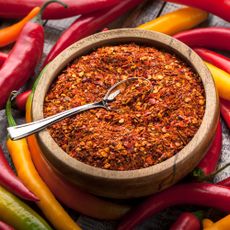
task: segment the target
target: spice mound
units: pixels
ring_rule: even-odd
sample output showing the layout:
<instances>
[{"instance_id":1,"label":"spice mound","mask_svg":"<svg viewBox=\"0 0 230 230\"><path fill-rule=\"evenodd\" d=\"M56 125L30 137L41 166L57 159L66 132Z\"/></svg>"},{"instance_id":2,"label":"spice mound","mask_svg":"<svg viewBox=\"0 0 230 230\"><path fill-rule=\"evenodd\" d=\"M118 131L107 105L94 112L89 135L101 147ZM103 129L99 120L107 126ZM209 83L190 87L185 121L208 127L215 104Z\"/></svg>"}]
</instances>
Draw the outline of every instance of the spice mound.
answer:
<instances>
[{"instance_id":1,"label":"spice mound","mask_svg":"<svg viewBox=\"0 0 230 230\"><path fill-rule=\"evenodd\" d=\"M89 165L105 169L116 170L131 170L148 167L161 162L173 156L185 146L194 136L200 125L204 114L205 104L204 88L198 75L185 63L173 54L151 47L131 43L114 46L108 46L102 47L84 56L79 57L62 72L51 86L45 98L44 107L44 113L46 117L74 107L101 100L111 86L120 81L132 77L144 77L151 81L154 89L144 97L140 96L129 102L123 97L118 97L114 103L120 105L119 110L109 111L103 108L93 109L65 119L49 127L50 135L64 151L72 157Z\"/></svg>"}]
</instances>

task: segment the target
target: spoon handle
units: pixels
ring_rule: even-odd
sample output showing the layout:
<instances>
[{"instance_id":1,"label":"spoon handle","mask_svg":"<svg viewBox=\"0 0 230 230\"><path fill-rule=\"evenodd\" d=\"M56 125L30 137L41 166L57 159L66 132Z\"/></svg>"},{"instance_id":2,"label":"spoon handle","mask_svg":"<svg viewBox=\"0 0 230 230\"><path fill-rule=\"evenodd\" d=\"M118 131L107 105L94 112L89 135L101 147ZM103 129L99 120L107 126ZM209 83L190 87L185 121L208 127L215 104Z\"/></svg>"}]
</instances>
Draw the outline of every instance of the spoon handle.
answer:
<instances>
[{"instance_id":1,"label":"spoon handle","mask_svg":"<svg viewBox=\"0 0 230 230\"><path fill-rule=\"evenodd\" d=\"M52 124L65 118L78 113L94 108L103 107L101 108L106 108L106 107L103 103L103 101L99 102L97 102L90 104L88 104L70 109L54 115L43 119L28 123L16 126L8 127L7 130L9 134L9 137L13 140L17 140L35 133L41 130L42 130Z\"/></svg>"}]
</instances>

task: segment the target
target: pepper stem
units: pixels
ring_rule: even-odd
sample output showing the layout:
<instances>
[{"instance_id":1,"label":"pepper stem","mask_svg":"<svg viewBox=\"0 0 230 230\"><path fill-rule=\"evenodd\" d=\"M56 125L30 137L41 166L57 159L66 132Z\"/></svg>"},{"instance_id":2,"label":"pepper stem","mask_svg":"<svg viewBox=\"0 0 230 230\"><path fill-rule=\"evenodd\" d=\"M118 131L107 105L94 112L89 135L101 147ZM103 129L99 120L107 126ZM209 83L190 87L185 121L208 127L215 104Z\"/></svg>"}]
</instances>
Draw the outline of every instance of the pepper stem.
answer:
<instances>
[{"instance_id":1,"label":"pepper stem","mask_svg":"<svg viewBox=\"0 0 230 230\"><path fill-rule=\"evenodd\" d=\"M9 97L6 104L6 110L5 110L8 123L9 126L15 126L17 125L14 119L12 114L12 110L11 110L12 108L11 103L12 97L14 97L17 92L15 91L13 91Z\"/></svg>"},{"instance_id":2,"label":"pepper stem","mask_svg":"<svg viewBox=\"0 0 230 230\"><path fill-rule=\"evenodd\" d=\"M40 12L38 14L32 21L38 22L38 23L42 24L42 16L44 12L44 11L48 5L49 5L53 3L57 3L61 5L66 8L69 6L65 3L59 0L50 0L46 2L41 6Z\"/></svg>"}]
</instances>

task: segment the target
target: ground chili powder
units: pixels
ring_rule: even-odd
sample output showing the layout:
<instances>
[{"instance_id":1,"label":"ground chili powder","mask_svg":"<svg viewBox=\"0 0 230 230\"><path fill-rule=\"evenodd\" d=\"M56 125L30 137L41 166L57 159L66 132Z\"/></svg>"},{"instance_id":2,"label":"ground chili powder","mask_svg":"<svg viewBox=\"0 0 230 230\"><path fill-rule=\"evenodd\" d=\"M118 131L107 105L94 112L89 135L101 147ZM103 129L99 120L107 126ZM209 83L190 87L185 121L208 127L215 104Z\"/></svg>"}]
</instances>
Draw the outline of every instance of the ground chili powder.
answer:
<instances>
[{"instance_id":1,"label":"ground chili powder","mask_svg":"<svg viewBox=\"0 0 230 230\"><path fill-rule=\"evenodd\" d=\"M49 129L50 134L61 148L72 157L87 164L105 169L118 170L132 170L147 167L163 161L171 157L184 147L192 138L200 126L205 111L205 102L204 89L198 75L185 63L179 59L176 55L151 47L131 43L114 46L101 47L87 55L80 57L67 67L57 78L50 88L45 98L44 113L46 117L74 107L101 100L109 88L118 81L131 77L146 77L153 83L153 91L143 100L137 100L132 104L124 104L120 111L109 111L100 108L84 112L61 121L53 125Z\"/></svg>"}]
</instances>

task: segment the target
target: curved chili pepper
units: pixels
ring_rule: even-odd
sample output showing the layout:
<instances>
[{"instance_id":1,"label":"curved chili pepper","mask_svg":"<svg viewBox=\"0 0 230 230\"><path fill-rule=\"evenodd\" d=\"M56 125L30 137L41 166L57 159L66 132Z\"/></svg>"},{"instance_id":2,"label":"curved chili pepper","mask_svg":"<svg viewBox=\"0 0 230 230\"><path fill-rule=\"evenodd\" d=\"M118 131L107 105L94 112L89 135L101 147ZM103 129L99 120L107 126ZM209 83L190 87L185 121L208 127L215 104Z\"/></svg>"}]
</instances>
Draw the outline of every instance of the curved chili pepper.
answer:
<instances>
[{"instance_id":1,"label":"curved chili pepper","mask_svg":"<svg viewBox=\"0 0 230 230\"><path fill-rule=\"evenodd\" d=\"M205 155L203 159L201 161L193 171L192 173L198 180L202 180L202 178L208 175L209 175L215 171L220 157L222 144L222 130L221 123L219 120L218 125L216 131L216 133L211 145L208 151Z\"/></svg>"},{"instance_id":2,"label":"curved chili pepper","mask_svg":"<svg viewBox=\"0 0 230 230\"><path fill-rule=\"evenodd\" d=\"M8 223L18 230L30 230L34 229L45 230L51 230L50 226L48 225L46 221L42 218L33 210L31 208L16 197L0 186L0 219L7 223Z\"/></svg>"},{"instance_id":3,"label":"curved chili pepper","mask_svg":"<svg viewBox=\"0 0 230 230\"><path fill-rule=\"evenodd\" d=\"M220 99L220 111L222 116L228 127L229 129L230 127L230 101L228 100Z\"/></svg>"},{"instance_id":4,"label":"curved chili pepper","mask_svg":"<svg viewBox=\"0 0 230 230\"><path fill-rule=\"evenodd\" d=\"M204 226L203 230L229 230L230 224L230 215L228 215L218 221L214 223L211 220L208 225L207 222L204 224Z\"/></svg>"},{"instance_id":5,"label":"curved chili pepper","mask_svg":"<svg viewBox=\"0 0 230 230\"><path fill-rule=\"evenodd\" d=\"M49 6L44 13L43 18L44 19L59 19L73 16L81 14L84 14L100 10L108 7L112 7L121 2L121 0L67 0L63 1L69 6L65 9L56 4ZM16 1L14 0L0 0L0 17L5 18L19 18L23 17L35 7L37 6L41 6L46 3L46 0L29 0L31 1L25 0Z\"/></svg>"},{"instance_id":6,"label":"curved chili pepper","mask_svg":"<svg viewBox=\"0 0 230 230\"><path fill-rule=\"evenodd\" d=\"M51 61L62 51L66 48L71 45L75 42L91 34L104 27L111 22L132 8L133 8L141 2L144 0L127 0L121 2L113 7L114 8L107 9L86 15L84 15L74 21L72 25L66 30L64 32L60 37L49 53L44 62L43 65L44 66Z\"/></svg>"},{"instance_id":7,"label":"curved chili pepper","mask_svg":"<svg viewBox=\"0 0 230 230\"><path fill-rule=\"evenodd\" d=\"M5 157L1 147L0 148L0 166L1 170L0 177L0 184L11 192L20 197L24 199L34 201L38 201L38 198L25 187L24 185L14 173L10 166L9 165L7 160Z\"/></svg>"},{"instance_id":8,"label":"curved chili pepper","mask_svg":"<svg viewBox=\"0 0 230 230\"><path fill-rule=\"evenodd\" d=\"M194 48L193 50L203 59L208 62L229 73L230 73L230 58L224 56L213 51L201 48Z\"/></svg>"},{"instance_id":9,"label":"curved chili pepper","mask_svg":"<svg viewBox=\"0 0 230 230\"><path fill-rule=\"evenodd\" d=\"M168 13L157 18L153 20L143 24L137 27L138 28L148 30L152 30L164 33L169 35L173 35L177 33L194 27L202 22L208 18L208 13L202 10L190 7L185 7L187 8L182 8L172 12Z\"/></svg>"},{"instance_id":10,"label":"curved chili pepper","mask_svg":"<svg viewBox=\"0 0 230 230\"><path fill-rule=\"evenodd\" d=\"M0 70L0 86L1 90L0 95L0 109L3 108L11 91L18 89L25 84L25 83L34 72L35 67L40 61L42 56L44 41L44 30L41 24L41 16L46 7L51 3L57 3L67 6L61 2L57 0L50 0L43 5L38 15L34 18L34 22L32 21L27 22L23 28L16 43L10 53L7 59Z\"/></svg>"},{"instance_id":11,"label":"curved chili pepper","mask_svg":"<svg viewBox=\"0 0 230 230\"><path fill-rule=\"evenodd\" d=\"M26 107L26 102L28 98L32 91L33 90L29 90L25 91L17 95L15 95L17 96L13 98L12 103L12 107L18 109L22 111L25 111Z\"/></svg>"},{"instance_id":12,"label":"curved chili pepper","mask_svg":"<svg viewBox=\"0 0 230 230\"><path fill-rule=\"evenodd\" d=\"M226 50L230 50L230 28L218 27L210 27L206 28L199 28L179 33L173 36L175 38L183 42L187 45L191 47L198 47L215 49Z\"/></svg>"},{"instance_id":13,"label":"curved chili pepper","mask_svg":"<svg viewBox=\"0 0 230 230\"><path fill-rule=\"evenodd\" d=\"M11 226L1 221L0 222L0 229L3 230L13 230L15 229Z\"/></svg>"},{"instance_id":14,"label":"curved chili pepper","mask_svg":"<svg viewBox=\"0 0 230 230\"><path fill-rule=\"evenodd\" d=\"M190 212L183 212L178 218L174 224L170 227L170 230L200 230L201 224L200 225L200 221L197 217L196 214L194 214Z\"/></svg>"},{"instance_id":15,"label":"curved chili pepper","mask_svg":"<svg viewBox=\"0 0 230 230\"><path fill-rule=\"evenodd\" d=\"M31 135L27 137L27 141L31 154L31 156L36 168L43 179L47 185L54 194L56 198L69 207L76 211L91 217L99 219L106 219L108 220L117 219L123 216L130 208L129 206L125 205L116 204L109 201L104 200L94 196L86 192L81 191L78 187L68 182L51 168L44 158L38 143L35 135ZM31 108L33 93L31 93L27 101L26 108L26 122L32 122L31 113ZM33 90L35 89L36 84L37 80L36 81Z\"/></svg>"},{"instance_id":16,"label":"curved chili pepper","mask_svg":"<svg viewBox=\"0 0 230 230\"><path fill-rule=\"evenodd\" d=\"M230 212L230 188L214 184L206 183L190 183L186 184L179 184L169 188L159 193L153 195L148 198L141 204L134 209L126 215L124 217L118 227L119 230L132 229L146 219L159 212L169 207L176 205L189 204L216 208L222 211Z\"/></svg>"},{"instance_id":17,"label":"curved chili pepper","mask_svg":"<svg viewBox=\"0 0 230 230\"><path fill-rule=\"evenodd\" d=\"M27 142L25 138L15 141L13 141L10 139L7 140L7 147L10 154L19 177L28 188L40 199L36 202L39 207L43 212L47 218L53 225L55 229L62 230L69 230L80 229L76 223L74 222L61 205L57 201L52 193L44 182L39 175L33 163ZM16 125L11 113L11 103L9 98L7 103L6 110L6 115L10 126Z\"/></svg>"},{"instance_id":18,"label":"curved chili pepper","mask_svg":"<svg viewBox=\"0 0 230 230\"><path fill-rule=\"evenodd\" d=\"M230 9L230 2L227 0L217 0L219 1L213 0L200 0L202 1L196 0L166 0L164 1L172 2L176 3L190 6L202 9L209 12L214 14L228 21L230 21L230 13L229 15Z\"/></svg>"},{"instance_id":19,"label":"curved chili pepper","mask_svg":"<svg viewBox=\"0 0 230 230\"><path fill-rule=\"evenodd\" d=\"M219 96L224 99L229 100L230 100L230 74L209 63L207 62L205 62L205 63L212 75L214 79L216 87L218 91Z\"/></svg>"},{"instance_id":20,"label":"curved chili pepper","mask_svg":"<svg viewBox=\"0 0 230 230\"><path fill-rule=\"evenodd\" d=\"M0 52L0 69L1 67L7 58L8 56L6 53Z\"/></svg>"},{"instance_id":21,"label":"curved chili pepper","mask_svg":"<svg viewBox=\"0 0 230 230\"><path fill-rule=\"evenodd\" d=\"M0 47L6 46L7 45L15 41L18 37L25 24L37 15L40 11L40 7L34 7L36 8L32 9L28 15L20 21L15 24L8 27L4 28L0 30Z\"/></svg>"}]
</instances>

